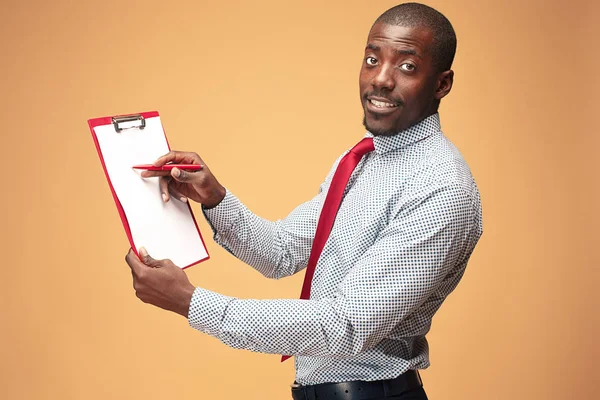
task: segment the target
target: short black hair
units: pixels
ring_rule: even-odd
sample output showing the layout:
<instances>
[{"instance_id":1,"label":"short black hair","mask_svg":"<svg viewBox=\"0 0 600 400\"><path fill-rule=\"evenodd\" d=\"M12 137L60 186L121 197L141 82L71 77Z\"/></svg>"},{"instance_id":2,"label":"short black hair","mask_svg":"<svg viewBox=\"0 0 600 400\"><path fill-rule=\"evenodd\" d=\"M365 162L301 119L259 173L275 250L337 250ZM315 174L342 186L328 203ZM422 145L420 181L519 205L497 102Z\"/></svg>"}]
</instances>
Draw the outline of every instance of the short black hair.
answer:
<instances>
[{"instance_id":1,"label":"short black hair","mask_svg":"<svg viewBox=\"0 0 600 400\"><path fill-rule=\"evenodd\" d=\"M449 20L442 14L438 11L426 5L418 3L402 3L386 11L375 21L374 25L380 22L396 26L411 27L424 27L430 30L433 35L433 39L431 52L434 65L438 72L442 72L450 69L453 62L456 50L457 41L455 32Z\"/></svg>"}]
</instances>

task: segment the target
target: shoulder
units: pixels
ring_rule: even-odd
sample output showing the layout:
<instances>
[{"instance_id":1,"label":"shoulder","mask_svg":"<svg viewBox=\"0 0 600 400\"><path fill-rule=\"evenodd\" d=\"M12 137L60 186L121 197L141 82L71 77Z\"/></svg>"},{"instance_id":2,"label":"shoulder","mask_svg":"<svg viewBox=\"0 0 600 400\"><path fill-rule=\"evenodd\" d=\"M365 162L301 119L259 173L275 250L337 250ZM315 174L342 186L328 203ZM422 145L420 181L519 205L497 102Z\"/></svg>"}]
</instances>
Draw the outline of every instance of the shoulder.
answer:
<instances>
[{"instance_id":1,"label":"shoulder","mask_svg":"<svg viewBox=\"0 0 600 400\"><path fill-rule=\"evenodd\" d=\"M478 191L471 171L465 159L456 146L441 132L440 132L419 143L418 143L413 151L420 153L419 160L407 182L406 189L409 191L420 190L428 188L432 189L448 187L456 190L463 191L471 196L475 195Z\"/></svg>"}]
</instances>

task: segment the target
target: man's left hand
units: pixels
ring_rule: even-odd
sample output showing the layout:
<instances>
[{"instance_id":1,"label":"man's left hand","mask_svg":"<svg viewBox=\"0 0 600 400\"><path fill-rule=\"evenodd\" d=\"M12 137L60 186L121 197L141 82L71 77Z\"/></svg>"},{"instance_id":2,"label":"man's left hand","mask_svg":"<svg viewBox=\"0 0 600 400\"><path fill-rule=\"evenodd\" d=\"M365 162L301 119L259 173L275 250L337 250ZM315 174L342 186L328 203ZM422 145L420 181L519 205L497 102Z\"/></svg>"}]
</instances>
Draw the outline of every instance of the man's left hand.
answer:
<instances>
[{"instance_id":1,"label":"man's left hand","mask_svg":"<svg viewBox=\"0 0 600 400\"><path fill-rule=\"evenodd\" d=\"M140 258L130 249L126 257L126 261L131 269L133 277L133 285L136 292L136 296L144 302L168 310L175 312L187 318L190 304L195 288L190 282L185 272L174 264L171 260L154 260L142 246L139 250Z\"/></svg>"}]
</instances>

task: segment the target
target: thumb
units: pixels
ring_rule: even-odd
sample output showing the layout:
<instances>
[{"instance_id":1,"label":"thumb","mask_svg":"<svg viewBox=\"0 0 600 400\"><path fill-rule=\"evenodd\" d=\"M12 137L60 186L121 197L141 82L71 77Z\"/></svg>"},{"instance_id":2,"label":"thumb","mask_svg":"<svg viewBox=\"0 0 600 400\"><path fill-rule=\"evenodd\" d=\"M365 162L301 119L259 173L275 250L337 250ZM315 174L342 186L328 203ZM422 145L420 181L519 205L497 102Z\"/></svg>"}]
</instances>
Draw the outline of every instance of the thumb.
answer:
<instances>
[{"instance_id":1,"label":"thumb","mask_svg":"<svg viewBox=\"0 0 600 400\"><path fill-rule=\"evenodd\" d=\"M145 247L140 247L139 249L139 253L140 259L143 263L151 267L160 267L160 263L149 255Z\"/></svg>"},{"instance_id":2,"label":"thumb","mask_svg":"<svg viewBox=\"0 0 600 400\"><path fill-rule=\"evenodd\" d=\"M171 172L171 175L176 181L185 183L191 181L192 177L193 179L193 174L189 172L182 170L178 168L173 168Z\"/></svg>"}]
</instances>

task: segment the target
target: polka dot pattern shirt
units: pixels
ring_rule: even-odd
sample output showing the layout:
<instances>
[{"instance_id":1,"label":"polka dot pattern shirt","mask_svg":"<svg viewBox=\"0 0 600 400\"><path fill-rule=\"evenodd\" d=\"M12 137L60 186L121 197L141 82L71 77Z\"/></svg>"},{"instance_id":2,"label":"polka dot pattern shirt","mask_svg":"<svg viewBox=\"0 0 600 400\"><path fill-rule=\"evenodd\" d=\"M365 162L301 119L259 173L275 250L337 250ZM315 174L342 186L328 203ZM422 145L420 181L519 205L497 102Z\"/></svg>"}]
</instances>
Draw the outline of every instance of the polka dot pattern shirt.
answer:
<instances>
[{"instance_id":1,"label":"polka dot pattern shirt","mask_svg":"<svg viewBox=\"0 0 600 400\"><path fill-rule=\"evenodd\" d=\"M377 380L394 378L410 369L423 369L429 366L428 345L425 336L430 328L433 315L460 281L472 252L482 233L482 224L479 192L466 163L457 149L441 132L438 113L392 137L374 137L375 150L363 157L350 178L331 233L317 264L309 300L291 299L264 300L242 299L226 296L201 288L196 288L191 302L188 319L192 327L217 338L231 347L260 352L295 356L296 381L302 385L357 380ZM314 198L297 207L286 218L272 222L256 216L229 191L217 207L203 211L213 230L216 242L267 277L277 279L297 273L306 267L320 212L334 172L342 155L337 160Z\"/></svg>"}]
</instances>

